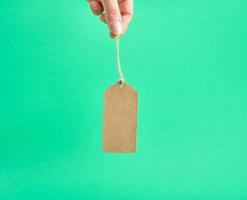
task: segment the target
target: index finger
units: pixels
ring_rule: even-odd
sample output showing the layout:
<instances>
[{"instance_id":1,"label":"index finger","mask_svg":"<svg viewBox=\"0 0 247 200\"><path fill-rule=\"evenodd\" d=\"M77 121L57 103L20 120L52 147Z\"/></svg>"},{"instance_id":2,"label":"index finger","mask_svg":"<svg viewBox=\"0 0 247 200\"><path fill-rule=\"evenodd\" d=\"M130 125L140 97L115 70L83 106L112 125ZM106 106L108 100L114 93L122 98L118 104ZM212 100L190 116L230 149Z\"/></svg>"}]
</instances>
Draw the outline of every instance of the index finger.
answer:
<instances>
[{"instance_id":1,"label":"index finger","mask_svg":"<svg viewBox=\"0 0 247 200\"><path fill-rule=\"evenodd\" d=\"M120 11L119 7L118 2L117 0L102 0L103 8L104 6L106 20L109 28L111 32L112 33L117 35L121 34L122 28L122 20Z\"/></svg>"}]
</instances>

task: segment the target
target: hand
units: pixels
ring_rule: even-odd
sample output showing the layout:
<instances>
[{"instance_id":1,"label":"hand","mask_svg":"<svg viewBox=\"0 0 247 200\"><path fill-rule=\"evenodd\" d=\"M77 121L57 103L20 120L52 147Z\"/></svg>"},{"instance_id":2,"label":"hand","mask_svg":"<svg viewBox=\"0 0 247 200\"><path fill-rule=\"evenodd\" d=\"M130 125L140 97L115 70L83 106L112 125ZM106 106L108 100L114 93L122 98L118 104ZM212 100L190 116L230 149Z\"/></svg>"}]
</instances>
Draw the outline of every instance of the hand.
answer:
<instances>
[{"instance_id":1,"label":"hand","mask_svg":"<svg viewBox=\"0 0 247 200\"><path fill-rule=\"evenodd\" d=\"M110 36L113 38L122 35L126 32L128 25L132 18L133 14L133 0L88 0L89 3L92 11L95 15L99 15L100 20L107 24L109 28L110 32Z\"/></svg>"}]
</instances>

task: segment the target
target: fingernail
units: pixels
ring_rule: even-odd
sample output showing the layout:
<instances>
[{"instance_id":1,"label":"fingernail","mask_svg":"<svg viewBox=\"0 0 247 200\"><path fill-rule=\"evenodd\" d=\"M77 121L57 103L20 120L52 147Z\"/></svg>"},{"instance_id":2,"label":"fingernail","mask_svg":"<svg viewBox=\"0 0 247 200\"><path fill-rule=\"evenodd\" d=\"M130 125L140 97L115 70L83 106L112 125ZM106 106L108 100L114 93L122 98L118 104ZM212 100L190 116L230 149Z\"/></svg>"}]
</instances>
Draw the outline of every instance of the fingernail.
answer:
<instances>
[{"instance_id":1,"label":"fingernail","mask_svg":"<svg viewBox=\"0 0 247 200\"><path fill-rule=\"evenodd\" d=\"M112 22L110 25L111 32L118 35L121 34L122 29L121 24L119 21L115 21L117 22Z\"/></svg>"},{"instance_id":2,"label":"fingernail","mask_svg":"<svg viewBox=\"0 0 247 200\"><path fill-rule=\"evenodd\" d=\"M94 1L92 1L90 2L90 6L91 6L93 10L97 10L98 8L98 3Z\"/></svg>"}]
</instances>

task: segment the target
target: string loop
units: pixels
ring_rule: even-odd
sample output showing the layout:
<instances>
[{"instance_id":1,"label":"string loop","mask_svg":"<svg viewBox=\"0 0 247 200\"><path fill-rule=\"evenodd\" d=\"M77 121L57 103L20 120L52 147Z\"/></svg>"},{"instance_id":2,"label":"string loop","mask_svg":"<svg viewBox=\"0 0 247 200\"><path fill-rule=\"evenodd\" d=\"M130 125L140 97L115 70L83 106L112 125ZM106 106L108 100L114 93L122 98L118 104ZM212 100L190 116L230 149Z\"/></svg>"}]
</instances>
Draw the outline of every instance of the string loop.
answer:
<instances>
[{"instance_id":1,"label":"string loop","mask_svg":"<svg viewBox=\"0 0 247 200\"><path fill-rule=\"evenodd\" d=\"M120 50L119 41L119 37L116 37L116 55L117 67L120 79L120 84L123 84L125 82L123 74L121 67L120 58Z\"/></svg>"}]
</instances>

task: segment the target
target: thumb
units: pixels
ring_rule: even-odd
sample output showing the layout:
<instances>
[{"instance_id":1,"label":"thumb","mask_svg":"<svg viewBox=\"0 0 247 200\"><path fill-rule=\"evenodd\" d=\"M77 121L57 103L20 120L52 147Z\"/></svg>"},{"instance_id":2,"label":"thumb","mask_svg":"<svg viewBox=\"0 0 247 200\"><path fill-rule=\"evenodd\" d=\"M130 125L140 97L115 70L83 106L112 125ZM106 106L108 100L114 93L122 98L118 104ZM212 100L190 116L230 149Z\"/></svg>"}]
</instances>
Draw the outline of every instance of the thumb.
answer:
<instances>
[{"instance_id":1,"label":"thumb","mask_svg":"<svg viewBox=\"0 0 247 200\"><path fill-rule=\"evenodd\" d=\"M122 28L121 23L122 23L121 19L120 8L119 10L118 0L102 0L103 8L104 6L106 20L111 33L115 35L120 35L122 31Z\"/></svg>"}]
</instances>

